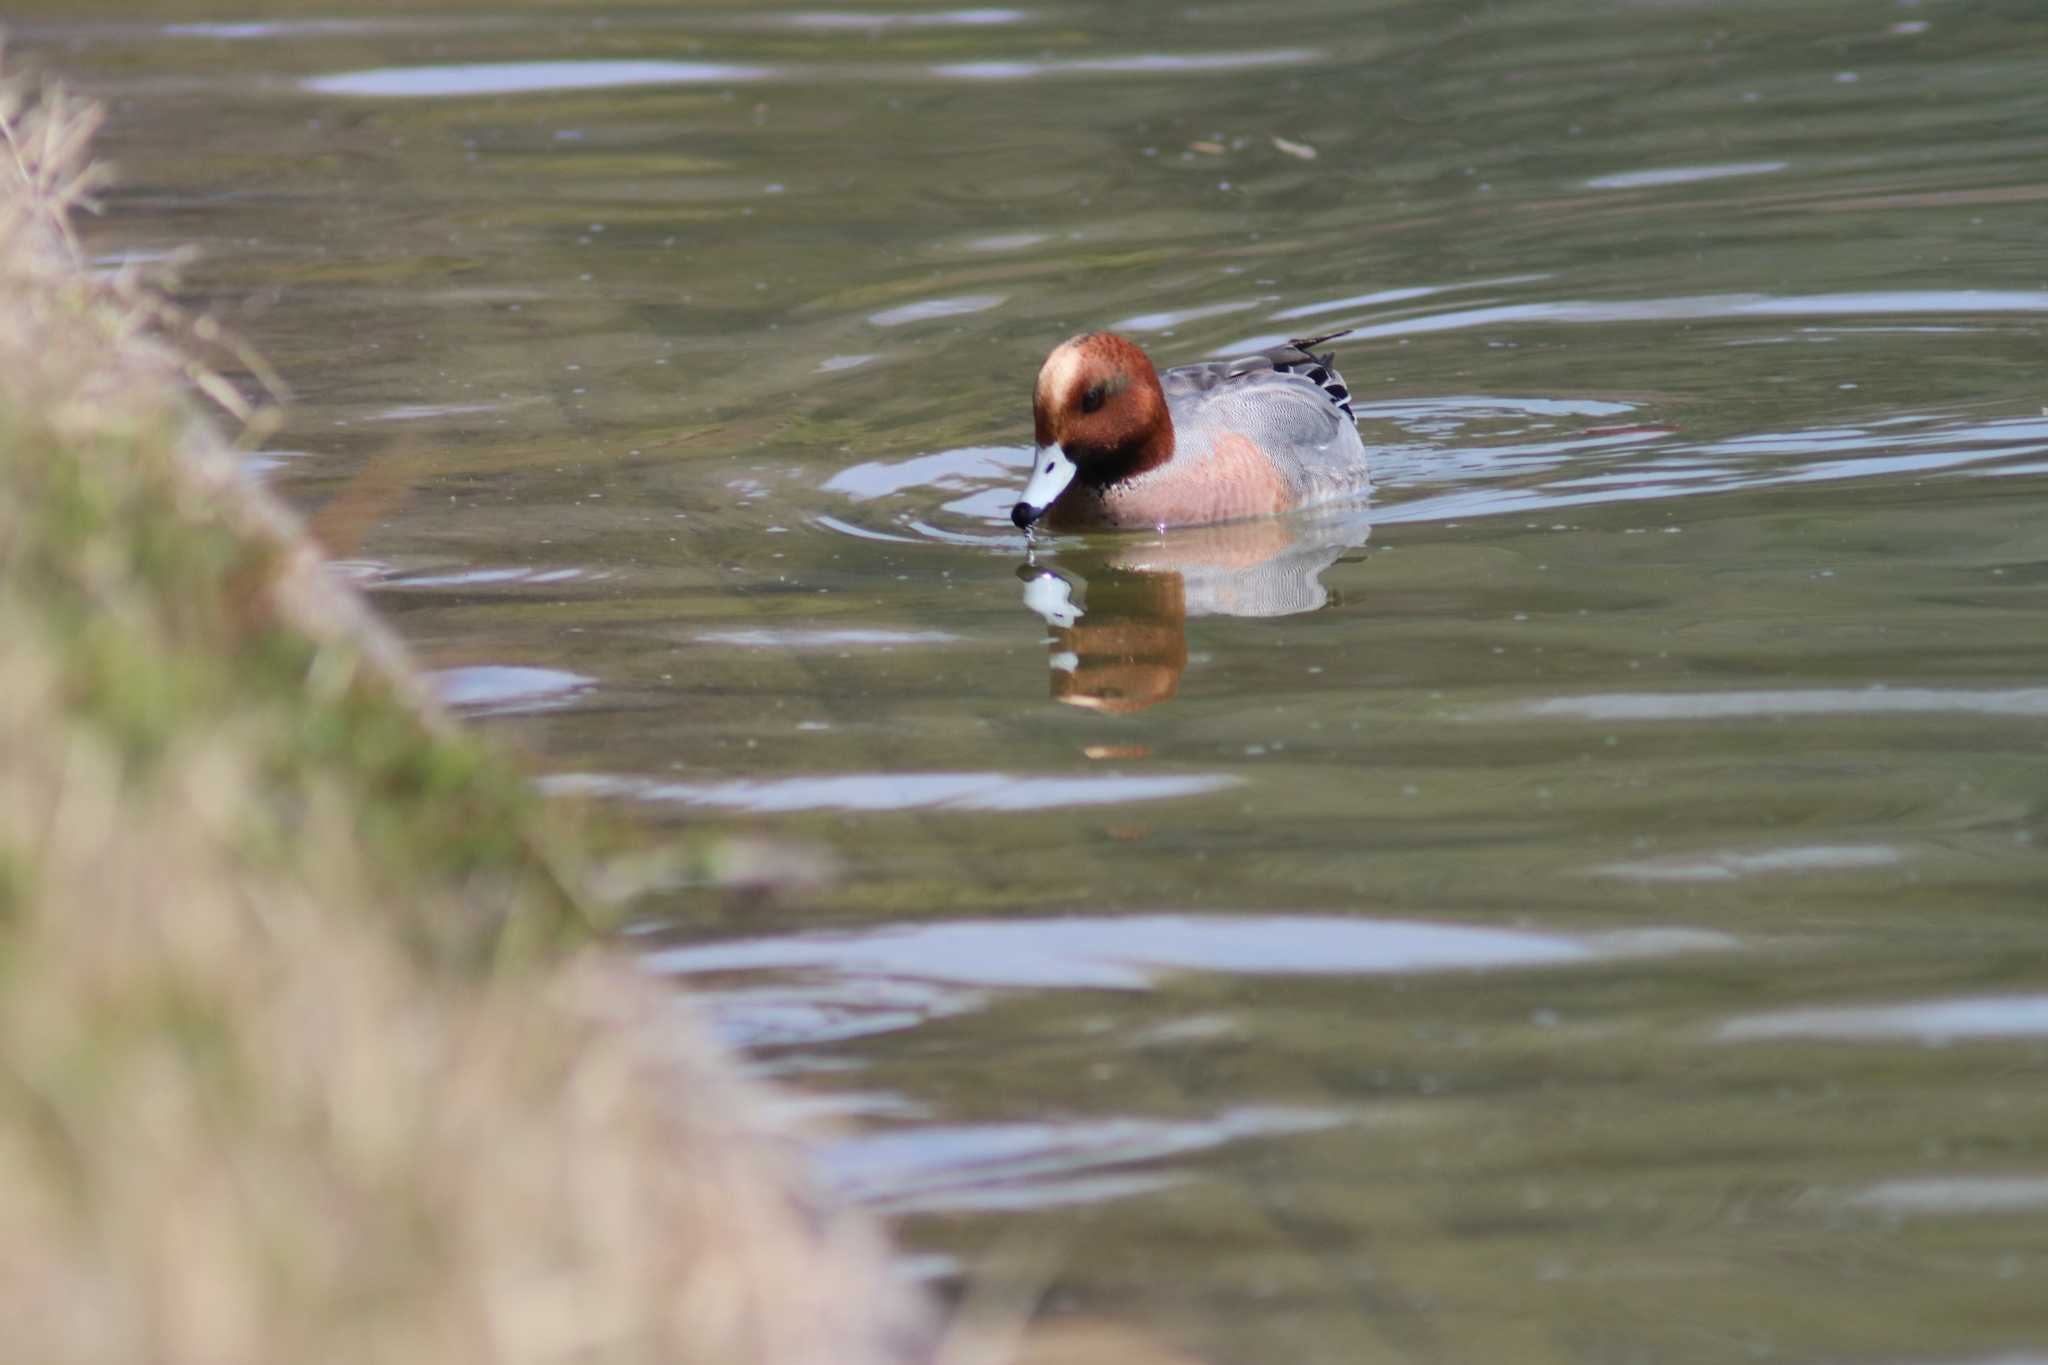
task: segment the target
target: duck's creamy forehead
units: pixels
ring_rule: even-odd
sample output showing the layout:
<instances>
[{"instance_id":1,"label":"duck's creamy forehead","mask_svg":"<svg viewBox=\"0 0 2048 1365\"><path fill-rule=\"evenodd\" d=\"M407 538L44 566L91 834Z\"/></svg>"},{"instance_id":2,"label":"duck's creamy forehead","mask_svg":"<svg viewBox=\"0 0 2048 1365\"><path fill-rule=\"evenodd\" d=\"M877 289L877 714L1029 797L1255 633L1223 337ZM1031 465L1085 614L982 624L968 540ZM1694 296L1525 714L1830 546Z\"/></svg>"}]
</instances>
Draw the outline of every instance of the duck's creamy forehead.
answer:
<instances>
[{"instance_id":1,"label":"duck's creamy forehead","mask_svg":"<svg viewBox=\"0 0 2048 1365\"><path fill-rule=\"evenodd\" d=\"M1055 403L1064 395L1071 394L1079 384L1084 372L1084 361L1079 344L1071 340L1058 346L1048 357L1042 368L1038 381L1038 394L1048 403Z\"/></svg>"}]
</instances>

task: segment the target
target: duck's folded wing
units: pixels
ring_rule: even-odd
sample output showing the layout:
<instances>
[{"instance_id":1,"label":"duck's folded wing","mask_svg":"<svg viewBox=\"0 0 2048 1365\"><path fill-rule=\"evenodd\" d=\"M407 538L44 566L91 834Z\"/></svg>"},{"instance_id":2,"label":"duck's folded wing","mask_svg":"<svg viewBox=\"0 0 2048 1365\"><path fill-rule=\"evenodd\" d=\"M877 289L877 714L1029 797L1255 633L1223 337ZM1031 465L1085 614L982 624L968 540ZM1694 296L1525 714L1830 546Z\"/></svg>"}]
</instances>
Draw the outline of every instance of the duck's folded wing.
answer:
<instances>
[{"instance_id":1,"label":"duck's folded wing","mask_svg":"<svg viewBox=\"0 0 2048 1365\"><path fill-rule=\"evenodd\" d=\"M1231 359L1198 363L1168 371L1161 381L1170 394L1175 377L1182 377L1186 385L1198 390L1229 381L1268 372L1301 375L1317 385L1329 401L1348 416L1352 415L1350 389L1336 369L1334 351L1316 355L1311 348L1327 336L1295 341Z\"/></svg>"}]
</instances>

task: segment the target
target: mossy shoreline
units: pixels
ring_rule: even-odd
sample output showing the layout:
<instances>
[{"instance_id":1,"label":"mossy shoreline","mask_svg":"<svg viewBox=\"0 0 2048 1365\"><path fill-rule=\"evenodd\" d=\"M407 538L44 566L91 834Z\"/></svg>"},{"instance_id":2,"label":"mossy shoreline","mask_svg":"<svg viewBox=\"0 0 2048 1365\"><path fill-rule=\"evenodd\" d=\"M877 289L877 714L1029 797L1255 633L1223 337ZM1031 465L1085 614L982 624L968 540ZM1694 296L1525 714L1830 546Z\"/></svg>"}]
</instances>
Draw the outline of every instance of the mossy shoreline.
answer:
<instances>
[{"instance_id":1,"label":"mossy shoreline","mask_svg":"<svg viewBox=\"0 0 2048 1365\"><path fill-rule=\"evenodd\" d=\"M878 1232L809 1189L797 1143L696 1028L685 1005L604 944L603 911L581 892L596 834L538 798L504 759L437 713L392 640L332 576L293 519L252 484L190 394L234 395L161 330L162 301L134 278L94 276L81 261L67 219L87 190L90 109L0 88L0 920L0 1308L12 1359L217 1365L282 1361L877 1362L927 1358L933 1333L925 1307L893 1278Z\"/></svg>"}]
</instances>

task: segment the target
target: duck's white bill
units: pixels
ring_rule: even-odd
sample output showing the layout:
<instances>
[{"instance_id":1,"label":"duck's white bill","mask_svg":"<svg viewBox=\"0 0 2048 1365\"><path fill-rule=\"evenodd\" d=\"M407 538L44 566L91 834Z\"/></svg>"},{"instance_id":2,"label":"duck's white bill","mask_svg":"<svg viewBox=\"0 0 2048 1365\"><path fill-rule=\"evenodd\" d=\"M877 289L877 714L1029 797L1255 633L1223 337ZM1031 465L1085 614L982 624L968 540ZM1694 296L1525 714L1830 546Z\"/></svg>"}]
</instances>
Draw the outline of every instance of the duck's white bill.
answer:
<instances>
[{"instance_id":1,"label":"duck's white bill","mask_svg":"<svg viewBox=\"0 0 2048 1365\"><path fill-rule=\"evenodd\" d=\"M1036 450L1032 472L1020 497L1019 509L1029 509L1030 521L1035 521L1071 483L1077 472L1077 466L1057 445Z\"/></svg>"}]
</instances>

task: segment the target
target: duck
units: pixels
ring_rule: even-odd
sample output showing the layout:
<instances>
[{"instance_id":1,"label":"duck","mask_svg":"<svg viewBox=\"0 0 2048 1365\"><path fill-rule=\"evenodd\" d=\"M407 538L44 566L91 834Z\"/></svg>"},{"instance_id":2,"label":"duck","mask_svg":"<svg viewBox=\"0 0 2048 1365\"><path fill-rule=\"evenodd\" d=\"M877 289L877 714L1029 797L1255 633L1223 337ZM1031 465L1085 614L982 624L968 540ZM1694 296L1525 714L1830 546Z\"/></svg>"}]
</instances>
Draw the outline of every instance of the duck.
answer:
<instances>
[{"instance_id":1,"label":"duck","mask_svg":"<svg viewBox=\"0 0 2048 1365\"><path fill-rule=\"evenodd\" d=\"M1158 372L1142 347L1116 333L1097 331L1074 335L1051 350L1039 373L1034 394L1034 465L1010 519L1019 530L1163 529L1269 516L1368 490L1368 458L1356 426L1349 388L1334 367L1334 352L1317 355L1311 348L1346 334L1342 331L1301 339L1232 359L1201 362Z\"/></svg>"}]
</instances>

